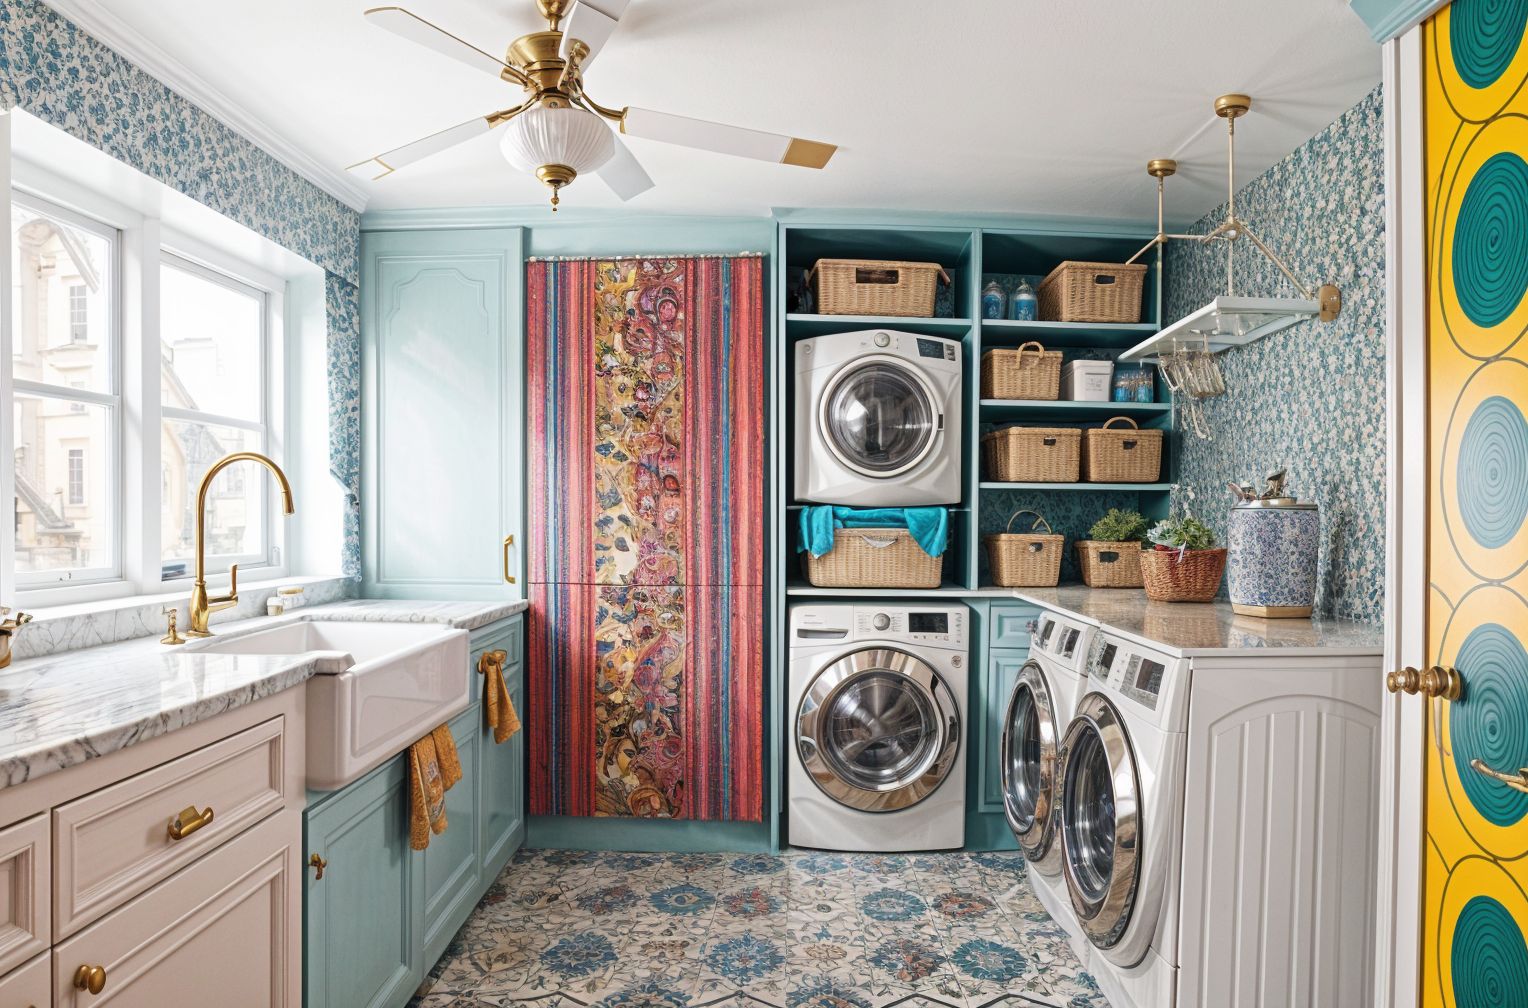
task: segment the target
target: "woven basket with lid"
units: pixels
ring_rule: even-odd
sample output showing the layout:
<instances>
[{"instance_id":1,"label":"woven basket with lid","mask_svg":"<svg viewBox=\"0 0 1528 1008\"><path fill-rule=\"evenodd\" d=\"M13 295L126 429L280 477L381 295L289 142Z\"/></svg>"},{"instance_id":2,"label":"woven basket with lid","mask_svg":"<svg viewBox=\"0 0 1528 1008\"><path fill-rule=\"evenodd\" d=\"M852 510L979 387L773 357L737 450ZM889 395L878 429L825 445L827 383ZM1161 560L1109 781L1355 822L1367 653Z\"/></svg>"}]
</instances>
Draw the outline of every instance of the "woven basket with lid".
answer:
<instances>
[{"instance_id":1,"label":"woven basket with lid","mask_svg":"<svg viewBox=\"0 0 1528 1008\"><path fill-rule=\"evenodd\" d=\"M997 348L984 352L981 359L981 396L985 399L1043 400L1055 400L1059 397L1060 378L1063 354L1059 351L1047 351L1039 342L1029 341L1014 349Z\"/></svg>"},{"instance_id":2,"label":"woven basket with lid","mask_svg":"<svg viewBox=\"0 0 1528 1008\"><path fill-rule=\"evenodd\" d=\"M1009 426L985 433L982 438L983 461L988 480L995 482L1039 482L1076 483L1079 477L1081 431L1076 428L1060 428Z\"/></svg>"},{"instance_id":3,"label":"woven basket with lid","mask_svg":"<svg viewBox=\"0 0 1528 1008\"><path fill-rule=\"evenodd\" d=\"M1067 261L1058 265L1040 284L1037 290L1040 318L1050 321L1133 324L1140 321L1143 281L1148 267L1144 264L1133 265Z\"/></svg>"},{"instance_id":4,"label":"woven basket with lid","mask_svg":"<svg viewBox=\"0 0 1528 1008\"><path fill-rule=\"evenodd\" d=\"M1103 483L1149 483L1158 481L1161 471L1163 432L1158 429L1141 429L1133 419L1121 416L1112 418L1100 428L1090 428L1085 433L1082 446L1082 470L1085 481ZM1115 423L1129 424L1127 428L1115 428Z\"/></svg>"},{"instance_id":5,"label":"woven basket with lid","mask_svg":"<svg viewBox=\"0 0 1528 1008\"><path fill-rule=\"evenodd\" d=\"M1011 516L1004 532L985 536L984 541L988 552L989 570L993 584L1002 587L1045 587L1058 585L1065 535L1054 534L1047 520L1036 512L1021 510ZM1011 530L1015 520L1026 513L1035 517L1029 532L1015 534Z\"/></svg>"},{"instance_id":6,"label":"woven basket with lid","mask_svg":"<svg viewBox=\"0 0 1528 1008\"><path fill-rule=\"evenodd\" d=\"M815 283L817 310L820 314L919 317L933 317L935 312L938 281L951 282L948 274L938 263L823 259L816 262L808 277L808 283Z\"/></svg>"}]
</instances>

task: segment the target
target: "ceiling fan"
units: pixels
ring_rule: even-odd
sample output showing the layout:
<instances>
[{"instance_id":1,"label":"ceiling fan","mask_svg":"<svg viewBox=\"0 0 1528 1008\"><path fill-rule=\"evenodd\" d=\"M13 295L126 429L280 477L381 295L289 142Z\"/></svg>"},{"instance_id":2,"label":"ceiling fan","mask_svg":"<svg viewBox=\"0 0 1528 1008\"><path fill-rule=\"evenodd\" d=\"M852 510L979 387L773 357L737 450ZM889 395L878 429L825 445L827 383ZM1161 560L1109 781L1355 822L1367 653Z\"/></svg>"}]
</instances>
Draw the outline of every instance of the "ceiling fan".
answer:
<instances>
[{"instance_id":1,"label":"ceiling fan","mask_svg":"<svg viewBox=\"0 0 1528 1008\"><path fill-rule=\"evenodd\" d=\"M655 185L610 123L622 134L703 150L816 169L824 168L838 148L833 145L633 107L611 108L600 105L585 93L583 75L612 34L631 0L535 0L550 28L514 39L502 60L399 6L378 7L364 12L369 22L413 42L476 67L523 88L526 99L518 105L481 116L352 165L349 169L381 178L401 168L506 124L500 150L518 170L531 172L552 190L551 205L555 213L562 189L582 174L594 172L623 200L629 200Z\"/></svg>"}]
</instances>

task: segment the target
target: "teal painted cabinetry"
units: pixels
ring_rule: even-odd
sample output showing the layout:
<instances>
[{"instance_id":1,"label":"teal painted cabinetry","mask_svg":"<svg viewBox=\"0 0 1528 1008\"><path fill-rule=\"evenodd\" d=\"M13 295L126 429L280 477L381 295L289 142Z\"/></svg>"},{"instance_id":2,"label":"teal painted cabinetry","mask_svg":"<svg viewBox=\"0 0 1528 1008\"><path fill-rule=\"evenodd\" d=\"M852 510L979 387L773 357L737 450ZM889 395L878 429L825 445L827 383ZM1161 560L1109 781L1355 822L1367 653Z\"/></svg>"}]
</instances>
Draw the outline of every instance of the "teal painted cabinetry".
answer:
<instances>
[{"instance_id":1,"label":"teal painted cabinetry","mask_svg":"<svg viewBox=\"0 0 1528 1008\"><path fill-rule=\"evenodd\" d=\"M1016 844L1003 816L1001 741L1008 699L1020 669L1028 659L1031 628L1040 610L1025 603L980 599L968 601L973 613L971 632L971 670L968 752L968 802L966 822L966 849L971 850L1016 850Z\"/></svg>"},{"instance_id":2,"label":"teal painted cabinetry","mask_svg":"<svg viewBox=\"0 0 1528 1008\"><path fill-rule=\"evenodd\" d=\"M505 575L518 576L521 555L505 538L522 536L524 400L522 230L504 228L437 232L374 232L363 235L362 322L363 482L363 593L366 597L452 599L520 598L520 588ZM444 489L460 489L444 499Z\"/></svg>"},{"instance_id":3,"label":"teal painted cabinetry","mask_svg":"<svg viewBox=\"0 0 1528 1008\"><path fill-rule=\"evenodd\" d=\"M485 650L502 649L507 652L506 674L517 709L523 710L522 663L523 617L518 615L475 631L471 637L475 702L449 722L463 768L463 778L446 794L448 828L419 853L409 847L409 782L407 754L400 755L344 789L312 797L305 818L307 851L325 860L323 879L308 869L305 898L305 1001L307 1008L398 1008L406 1003L479 900L525 840L524 733L497 745L485 723L476 658Z\"/></svg>"},{"instance_id":4,"label":"teal painted cabinetry","mask_svg":"<svg viewBox=\"0 0 1528 1008\"><path fill-rule=\"evenodd\" d=\"M1003 790L1001 756L1001 739L1009 694L1027 657L1027 650L1002 648L990 650L987 660L983 688L985 702L982 722L978 728L981 752L979 778L980 810L984 813L1003 813Z\"/></svg>"}]
</instances>

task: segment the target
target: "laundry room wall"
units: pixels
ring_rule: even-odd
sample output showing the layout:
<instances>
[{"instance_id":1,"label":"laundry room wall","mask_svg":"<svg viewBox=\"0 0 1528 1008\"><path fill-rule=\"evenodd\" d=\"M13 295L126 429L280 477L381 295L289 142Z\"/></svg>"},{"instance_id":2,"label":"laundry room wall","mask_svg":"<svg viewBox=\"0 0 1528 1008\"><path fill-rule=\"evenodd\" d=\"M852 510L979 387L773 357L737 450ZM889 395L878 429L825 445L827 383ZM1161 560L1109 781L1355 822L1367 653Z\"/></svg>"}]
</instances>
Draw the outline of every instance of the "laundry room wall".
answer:
<instances>
[{"instance_id":1,"label":"laundry room wall","mask_svg":"<svg viewBox=\"0 0 1528 1008\"><path fill-rule=\"evenodd\" d=\"M1304 321L1278 334L1220 355L1228 394L1202 404L1212 437L1203 441L1187 430L1180 434L1179 498L1225 539L1230 502L1226 481L1258 480L1275 469L1287 467L1292 490L1321 507L1323 539L1317 613L1378 623L1383 612L1385 501L1385 258L1382 94L1378 88L1311 140L1237 192L1237 211L1306 284L1334 283L1342 290L1343 310L1335 322ZM1164 322L1179 319L1225 291L1224 247L1174 241L1169 248L1165 272ZM1251 296L1296 296L1292 288L1272 263L1243 241L1236 254L1236 293ZM1188 230L1203 233L1225 218L1222 205Z\"/></svg>"}]
</instances>

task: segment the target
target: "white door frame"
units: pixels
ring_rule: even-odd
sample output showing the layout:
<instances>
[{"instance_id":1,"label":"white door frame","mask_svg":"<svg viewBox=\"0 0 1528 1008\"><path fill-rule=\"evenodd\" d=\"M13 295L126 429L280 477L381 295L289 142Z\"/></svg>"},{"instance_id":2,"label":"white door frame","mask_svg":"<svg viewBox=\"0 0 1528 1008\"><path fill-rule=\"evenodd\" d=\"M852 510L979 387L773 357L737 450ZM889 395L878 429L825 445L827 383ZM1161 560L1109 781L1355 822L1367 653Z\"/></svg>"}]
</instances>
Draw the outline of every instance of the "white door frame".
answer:
<instances>
[{"instance_id":1,"label":"white door frame","mask_svg":"<svg viewBox=\"0 0 1528 1008\"><path fill-rule=\"evenodd\" d=\"M1414 27L1383 48L1386 221L1387 432L1388 448L1387 484L1385 648L1387 668L1427 667L1426 615L1428 578L1426 525L1430 476L1427 436L1427 296L1422 28ZM1424 833L1423 808L1425 705L1401 693L1384 698L1381 729L1380 829L1377 856L1377 928L1375 1004L1378 1008L1419 1004L1422 879Z\"/></svg>"}]
</instances>

